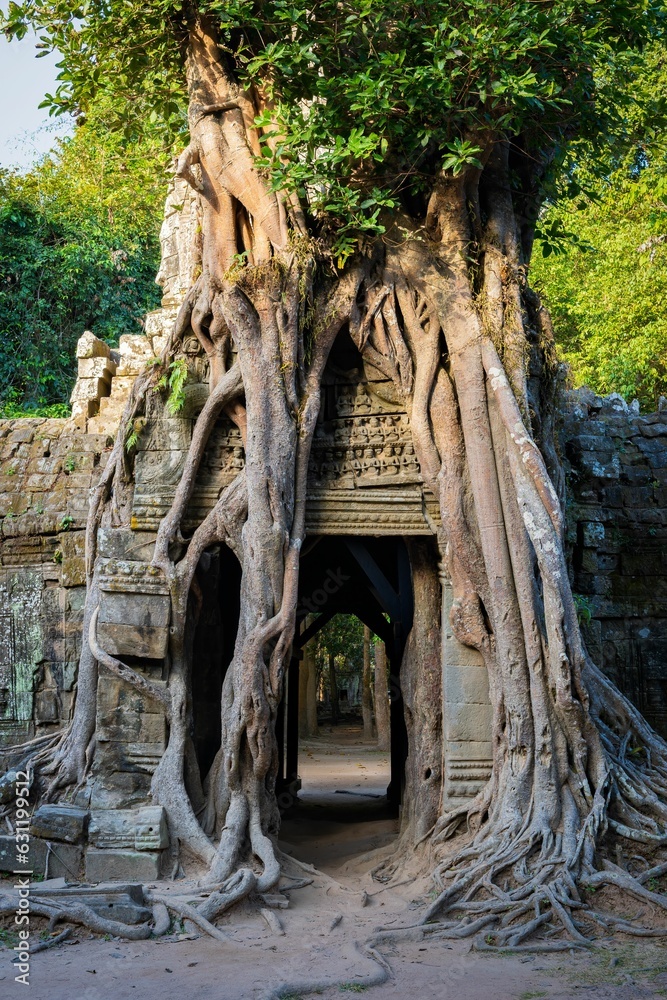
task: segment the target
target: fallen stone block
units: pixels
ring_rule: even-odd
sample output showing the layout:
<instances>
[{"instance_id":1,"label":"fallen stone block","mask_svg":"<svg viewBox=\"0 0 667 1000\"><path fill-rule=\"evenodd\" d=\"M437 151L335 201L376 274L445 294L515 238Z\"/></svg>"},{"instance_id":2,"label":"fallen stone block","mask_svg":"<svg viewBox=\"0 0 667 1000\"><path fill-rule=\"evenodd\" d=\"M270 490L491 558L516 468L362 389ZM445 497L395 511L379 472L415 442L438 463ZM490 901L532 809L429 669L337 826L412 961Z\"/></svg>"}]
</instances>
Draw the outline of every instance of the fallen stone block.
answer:
<instances>
[{"instance_id":1,"label":"fallen stone block","mask_svg":"<svg viewBox=\"0 0 667 1000\"><path fill-rule=\"evenodd\" d=\"M66 905L68 898L85 904L100 916L130 924L138 924L152 919L152 910L146 906L141 885L135 885L88 887L73 886L69 887L53 887L47 886L38 890L41 898L53 900Z\"/></svg>"},{"instance_id":2,"label":"fallen stone block","mask_svg":"<svg viewBox=\"0 0 667 1000\"><path fill-rule=\"evenodd\" d=\"M34 813L30 827L30 831L33 836L47 840L64 841L70 843L76 843L82 839L86 830L89 817L88 811L76 806L57 803L41 805Z\"/></svg>"},{"instance_id":3,"label":"fallen stone block","mask_svg":"<svg viewBox=\"0 0 667 1000\"><path fill-rule=\"evenodd\" d=\"M28 843L29 847L27 854L28 862L24 863L18 858L26 856L18 853L16 837L9 835L0 835L0 871L13 873L18 872L25 873L26 877L31 872L44 875L47 851L46 842L30 836Z\"/></svg>"},{"instance_id":4,"label":"fallen stone block","mask_svg":"<svg viewBox=\"0 0 667 1000\"><path fill-rule=\"evenodd\" d=\"M117 849L108 850L91 847L86 850L85 865L85 876L87 881L94 883L122 880L153 881L159 878L159 853L152 853L144 851L123 850Z\"/></svg>"},{"instance_id":5,"label":"fallen stone block","mask_svg":"<svg viewBox=\"0 0 667 1000\"><path fill-rule=\"evenodd\" d=\"M47 841L43 869L38 873L53 878L63 878L70 882L75 882L80 880L82 874L84 849L82 845L78 845Z\"/></svg>"}]
</instances>

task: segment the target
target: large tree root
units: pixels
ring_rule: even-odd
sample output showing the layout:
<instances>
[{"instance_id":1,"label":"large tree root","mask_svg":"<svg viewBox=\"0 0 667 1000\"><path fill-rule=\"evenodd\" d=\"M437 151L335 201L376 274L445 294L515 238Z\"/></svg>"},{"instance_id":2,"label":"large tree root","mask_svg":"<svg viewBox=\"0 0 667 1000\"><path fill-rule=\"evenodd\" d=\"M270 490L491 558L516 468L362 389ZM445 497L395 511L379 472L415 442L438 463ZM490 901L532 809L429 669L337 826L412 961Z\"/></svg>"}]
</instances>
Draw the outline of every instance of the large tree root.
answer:
<instances>
[{"instance_id":1,"label":"large tree root","mask_svg":"<svg viewBox=\"0 0 667 1000\"><path fill-rule=\"evenodd\" d=\"M385 958L378 952L373 939L363 942L355 942L355 947L361 956L369 960L376 968L366 976L355 976L345 979L345 988L360 992L374 986L381 986L391 978L391 968ZM272 987L265 995L265 1000L281 1000L291 997L320 992L340 985L341 979L337 976L335 979L289 980Z\"/></svg>"}]
</instances>

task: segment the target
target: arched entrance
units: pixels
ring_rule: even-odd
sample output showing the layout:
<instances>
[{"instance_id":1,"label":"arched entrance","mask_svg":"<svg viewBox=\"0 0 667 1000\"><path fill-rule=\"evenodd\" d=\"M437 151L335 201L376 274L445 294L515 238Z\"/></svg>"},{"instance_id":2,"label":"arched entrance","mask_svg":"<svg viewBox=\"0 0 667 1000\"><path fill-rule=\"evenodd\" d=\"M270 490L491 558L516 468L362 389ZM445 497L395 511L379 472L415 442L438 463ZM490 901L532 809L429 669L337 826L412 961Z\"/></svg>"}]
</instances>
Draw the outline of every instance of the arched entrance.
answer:
<instances>
[{"instance_id":1,"label":"arched entrance","mask_svg":"<svg viewBox=\"0 0 667 1000\"><path fill-rule=\"evenodd\" d=\"M285 694L277 722L280 763L277 785L279 803L285 807L292 804L299 788L298 758L299 738L299 664L302 649L336 614L354 615L385 643L389 670L390 724L390 779L387 791L387 801L394 814L398 813L404 786L407 739L400 679L400 667L413 616L413 595L409 556L405 542L399 537L336 536L314 536L305 548L301 558L298 618L292 658L287 674Z\"/></svg>"}]
</instances>

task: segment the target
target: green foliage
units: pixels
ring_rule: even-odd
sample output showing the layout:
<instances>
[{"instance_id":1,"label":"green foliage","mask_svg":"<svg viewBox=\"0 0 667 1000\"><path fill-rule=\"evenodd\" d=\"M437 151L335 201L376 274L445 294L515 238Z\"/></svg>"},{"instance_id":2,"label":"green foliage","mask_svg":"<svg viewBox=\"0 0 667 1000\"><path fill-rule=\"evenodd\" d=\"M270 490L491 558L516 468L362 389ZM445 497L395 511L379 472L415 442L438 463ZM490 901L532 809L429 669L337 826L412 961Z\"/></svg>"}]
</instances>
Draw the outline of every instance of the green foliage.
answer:
<instances>
[{"instance_id":1,"label":"green foliage","mask_svg":"<svg viewBox=\"0 0 667 1000\"><path fill-rule=\"evenodd\" d=\"M24 415L63 416L69 412L66 403L76 371L74 352L76 341L87 327L112 344L122 332L139 332L139 323L146 311L159 305L159 289L153 283L159 260L158 228L166 182L160 150L145 144L127 149L122 138L106 129L106 109L101 107L48 157L26 174L0 171L0 416L11 417Z\"/></svg>"},{"instance_id":2,"label":"green foliage","mask_svg":"<svg viewBox=\"0 0 667 1000\"><path fill-rule=\"evenodd\" d=\"M156 385L156 389L168 391L166 406L169 413L174 416L182 409L185 399L184 389L187 382L189 373L187 363L184 359L176 359L169 364L166 372L161 376Z\"/></svg>"},{"instance_id":3,"label":"green foliage","mask_svg":"<svg viewBox=\"0 0 667 1000\"><path fill-rule=\"evenodd\" d=\"M560 147L574 131L591 138L612 129L614 106L607 99L596 103L595 64L611 60L661 22L663 12L660 4L553 2L464 0L456 5L446 2L405 3L398 0L367 0L357 3L324 0L314 8L310 0L279 0L262 6L252 22L266 44L257 45L246 27L239 55L249 77L265 73L276 107L275 152L266 148L263 166L272 173L275 185L292 185L335 230L334 248L347 255L354 233L373 237L384 230L383 210L406 198L414 205L432 183L434 172L442 167L456 174L467 164L478 164L479 146L467 137L471 134L523 134L538 157L546 146L561 159ZM243 14L248 25L251 5L245 4Z\"/></svg>"},{"instance_id":4,"label":"green foliage","mask_svg":"<svg viewBox=\"0 0 667 1000\"><path fill-rule=\"evenodd\" d=\"M260 163L275 185L293 187L308 202L311 214L343 261L358 240L374 239L385 230L385 213L406 199L418 209L442 166L455 173L477 161L481 134L519 136L536 160L562 164L567 141L575 135L604 145L615 126L617 105L609 96L619 81L612 69L628 49L661 32L665 13L662 0L492 0L320 0L266 0L201 0L193 6L170 0L148 5L135 0L91 0L82 6L73 0L21 0L11 3L0 25L8 35L21 37L29 24L38 31L45 51L56 48L63 55L58 90L45 101L51 112L86 112L101 94L108 103L112 125L127 134L158 135L168 144L186 124L182 65L189 27L198 12L216 24L221 42L241 79L261 79L264 92L273 102L274 143L265 142Z\"/></svg>"},{"instance_id":5,"label":"green foliage","mask_svg":"<svg viewBox=\"0 0 667 1000\"><path fill-rule=\"evenodd\" d=\"M552 314L560 355L570 365L575 385L587 384L598 393L620 392L627 400L638 398L645 409L655 409L660 394L667 394L667 54L663 45L654 45L631 68L627 88L633 98L623 110L625 127L612 141L604 157L584 149L575 164L578 185L561 193L566 196L543 212L538 234L538 248L531 265L531 282L540 290ZM552 246L554 233L565 234L558 247ZM627 91L617 90L619 99L627 97Z\"/></svg>"},{"instance_id":6,"label":"green foliage","mask_svg":"<svg viewBox=\"0 0 667 1000\"><path fill-rule=\"evenodd\" d=\"M126 452L130 452L137 445L139 438L139 434L132 425L128 430L128 433L125 442L125 448Z\"/></svg>"},{"instance_id":7,"label":"green foliage","mask_svg":"<svg viewBox=\"0 0 667 1000\"><path fill-rule=\"evenodd\" d=\"M574 379L602 392L615 390L650 407L667 387L667 219L663 139L667 131L667 78L662 51L666 8L662 0L459 0L265 0L201 0L192 6L169 0L150 5L131 0L18 0L0 18L0 28L10 37L22 37L30 25L38 31L41 48L62 53L58 89L44 100L51 113L74 112L82 123L74 139L28 178L0 177L0 328L7 331L0 359L0 406L46 406L66 398L72 343L86 325L108 339L132 325L152 303L158 209L155 166L187 134L186 93L183 64L189 28L197 14L210 18L240 81L259 80L273 107L256 122L266 130L258 165L273 185L296 190L309 211L314 236L325 237L341 265L358 246L383 236L389 215L402 206L422 218L437 174L479 164L484 137L510 137L537 166L533 181L552 202L538 222L538 247L531 273L553 311L562 357L572 365ZM170 412L181 409L185 374L178 369L166 374Z\"/></svg>"},{"instance_id":8,"label":"green foliage","mask_svg":"<svg viewBox=\"0 0 667 1000\"><path fill-rule=\"evenodd\" d=\"M574 602L578 621L580 625L584 624L588 624L591 622L593 611L593 607L589 598L584 595L573 593Z\"/></svg>"},{"instance_id":9,"label":"green foliage","mask_svg":"<svg viewBox=\"0 0 667 1000\"><path fill-rule=\"evenodd\" d=\"M337 614L314 636L315 656L319 672L328 677L328 667L329 655L334 656L338 680L344 682L355 676L361 676L363 668L363 647L364 625L355 615ZM371 643L376 639L371 632Z\"/></svg>"},{"instance_id":10,"label":"green foliage","mask_svg":"<svg viewBox=\"0 0 667 1000\"><path fill-rule=\"evenodd\" d=\"M316 634L316 656L324 663L330 654L336 658L342 668L346 667L353 672L361 666L363 659L363 636L364 626L354 615L337 614Z\"/></svg>"},{"instance_id":11,"label":"green foliage","mask_svg":"<svg viewBox=\"0 0 667 1000\"><path fill-rule=\"evenodd\" d=\"M74 523L74 518L70 515L65 515L61 520L59 526L59 530L64 531L69 531Z\"/></svg>"}]
</instances>

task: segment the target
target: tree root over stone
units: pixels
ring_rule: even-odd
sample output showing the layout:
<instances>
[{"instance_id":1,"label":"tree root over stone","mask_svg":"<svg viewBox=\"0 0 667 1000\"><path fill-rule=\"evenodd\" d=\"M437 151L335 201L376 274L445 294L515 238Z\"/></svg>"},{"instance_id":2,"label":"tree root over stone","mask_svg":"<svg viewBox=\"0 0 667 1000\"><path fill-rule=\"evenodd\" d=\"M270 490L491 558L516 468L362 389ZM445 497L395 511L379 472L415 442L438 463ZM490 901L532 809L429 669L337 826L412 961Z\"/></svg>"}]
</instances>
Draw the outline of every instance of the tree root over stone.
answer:
<instances>
[{"instance_id":1,"label":"tree root over stone","mask_svg":"<svg viewBox=\"0 0 667 1000\"><path fill-rule=\"evenodd\" d=\"M608 885L664 909L664 899L636 876L605 861L610 834L651 853L667 845L667 745L589 659L581 637L563 547L562 480L553 443L555 365L551 326L525 279L528 259L513 198L513 160L523 148L482 125L468 136L480 158L457 174L438 168L423 216L397 211L384 236L337 269L308 231L296 194L273 190L255 167L263 139L256 120L269 113L261 86L242 89L217 44L215 26L199 15L190 28L187 61L190 139L177 169L198 192L202 213L202 267L181 309L159 366L140 373L132 388L107 465L92 495L86 533L87 589L74 718L57 744L33 744L26 757L36 774L33 798L75 795L94 763L98 670L101 665L165 706L170 738L151 781L152 800L166 809L172 841L206 864L209 898L196 912L206 923L248 894L269 892L281 875L275 844L279 821L275 789L279 763L276 722L296 624L300 551L305 538L308 467L329 353L339 332L351 338L361 356L362 376L408 413L421 478L438 504L440 520L433 528L454 596L450 622L456 639L479 652L487 671L492 712L492 777L468 808L442 814L423 846L433 856L439 895L423 917L424 933L473 937L480 947L507 948L586 946L592 939L591 925L622 928L622 923L591 909L584 888ZM166 415L160 389L171 364L188 365L182 342L192 331L208 370L209 397L198 415L172 507L159 526L151 568L166 581L172 608L164 692L101 648L96 632L100 567L97 550L98 529L131 527L133 491L133 432L146 415ZM202 600L196 571L207 548L227 544L241 563L240 613L234 653L222 683L220 747L205 781L192 763L192 681L194 635ZM245 467L189 536L186 515L212 429L223 414L237 426L244 444ZM471 835L453 856L441 857L443 844L465 820ZM400 851L413 850L412 830L401 831ZM71 910L85 923L91 916L82 908ZM148 925L127 935L148 935Z\"/></svg>"}]
</instances>

